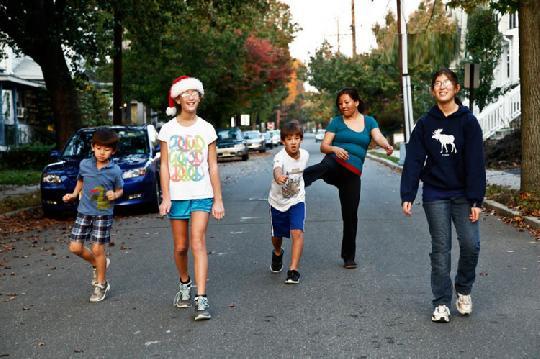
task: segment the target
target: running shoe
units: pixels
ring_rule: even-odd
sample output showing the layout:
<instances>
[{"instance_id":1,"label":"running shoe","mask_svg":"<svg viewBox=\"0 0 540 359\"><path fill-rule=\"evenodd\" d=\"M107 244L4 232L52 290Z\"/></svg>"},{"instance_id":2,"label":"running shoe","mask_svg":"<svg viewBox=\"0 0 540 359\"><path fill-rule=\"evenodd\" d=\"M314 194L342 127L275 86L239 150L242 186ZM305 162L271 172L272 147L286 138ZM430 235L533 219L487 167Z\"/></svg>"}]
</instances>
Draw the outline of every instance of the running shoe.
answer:
<instances>
[{"instance_id":1,"label":"running shoe","mask_svg":"<svg viewBox=\"0 0 540 359\"><path fill-rule=\"evenodd\" d=\"M209 311L209 307L208 298L204 296L197 296L195 299L195 313L194 320L196 321L203 320L207 320L211 319L211 315Z\"/></svg>"},{"instance_id":2,"label":"running shoe","mask_svg":"<svg viewBox=\"0 0 540 359\"><path fill-rule=\"evenodd\" d=\"M191 279L186 283L179 283L179 289L175 296L174 300L173 305L179 308L186 308L191 306L191 292L192 284Z\"/></svg>"},{"instance_id":3,"label":"running shoe","mask_svg":"<svg viewBox=\"0 0 540 359\"><path fill-rule=\"evenodd\" d=\"M449 308L445 305L438 305L437 308L436 306L432 315L432 322L445 323L449 323L450 321L450 312Z\"/></svg>"}]
</instances>

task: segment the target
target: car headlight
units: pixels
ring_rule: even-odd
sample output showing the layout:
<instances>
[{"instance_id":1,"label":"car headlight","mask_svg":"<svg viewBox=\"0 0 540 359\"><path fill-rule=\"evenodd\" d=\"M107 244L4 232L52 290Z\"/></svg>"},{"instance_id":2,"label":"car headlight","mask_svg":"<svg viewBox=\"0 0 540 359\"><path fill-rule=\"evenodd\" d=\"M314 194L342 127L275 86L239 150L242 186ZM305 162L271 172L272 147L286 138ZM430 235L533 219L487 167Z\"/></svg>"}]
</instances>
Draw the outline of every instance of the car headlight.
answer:
<instances>
[{"instance_id":1,"label":"car headlight","mask_svg":"<svg viewBox=\"0 0 540 359\"><path fill-rule=\"evenodd\" d=\"M234 147L235 150L242 150L246 147L242 144L236 144Z\"/></svg>"},{"instance_id":2,"label":"car headlight","mask_svg":"<svg viewBox=\"0 0 540 359\"><path fill-rule=\"evenodd\" d=\"M140 167L142 168L139 168L128 170L123 173L123 178L126 179L142 176L144 176L146 172L146 168L144 167Z\"/></svg>"},{"instance_id":3,"label":"car headlight","mask_svg":"<svg viewBox=\"0 0 540 359\"><path fill-rule=\"evenodd\" d=\"M62 181L60 176L52 174L44 174L42 178L42 182L47 183L61 183Z\"/></svg>"}]
</instances>

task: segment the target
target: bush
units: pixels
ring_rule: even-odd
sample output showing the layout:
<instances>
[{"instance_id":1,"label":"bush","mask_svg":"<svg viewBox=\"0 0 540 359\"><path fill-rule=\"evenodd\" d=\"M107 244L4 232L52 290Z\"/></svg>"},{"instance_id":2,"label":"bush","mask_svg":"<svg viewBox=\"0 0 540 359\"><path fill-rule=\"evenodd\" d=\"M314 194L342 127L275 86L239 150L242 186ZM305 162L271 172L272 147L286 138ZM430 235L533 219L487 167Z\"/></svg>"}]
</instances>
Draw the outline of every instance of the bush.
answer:
<instances>
[{"instance_id":1,"label":"bush","mask_svg":"<svg viewBox=\"0 0 540 359\"><path fill-rule=\"evenodd\" d=\"M50 162L50 153L54 146L52 145L48 145L36 144L38 145L25 146L21 146L5 152L0 152L0 169L19 169L42 170L44 166Z\"/></svg>"}]
</instances>

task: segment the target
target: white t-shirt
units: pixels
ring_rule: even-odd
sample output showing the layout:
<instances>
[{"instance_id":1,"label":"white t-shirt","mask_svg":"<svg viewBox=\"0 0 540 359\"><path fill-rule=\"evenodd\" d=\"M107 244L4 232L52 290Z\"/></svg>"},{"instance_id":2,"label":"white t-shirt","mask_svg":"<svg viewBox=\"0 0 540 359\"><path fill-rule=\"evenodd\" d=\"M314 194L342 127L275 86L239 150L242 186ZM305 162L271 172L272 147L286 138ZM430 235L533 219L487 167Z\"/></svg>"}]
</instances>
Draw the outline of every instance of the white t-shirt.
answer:
<instances>
[{"instance_id":1,"label":"white t-shirt","mask_svg":"<svg viewBox=\"0 0 540 359\"><path fill-rule=\"evenodd\" d=\"M303 176L303 172L307 165L309 154L306 150L300 148L300 155L298 159L293 158L283 149L275 155L274 160L273 169L280 167L284 175L288 176L286 183L282 185L278 185L272 175L272 182L268 200L271 206L280 211L283 212L287 211L290 207L298 203L305 201L305 190Z\"/></svg>"},{"instance_id":2,"label":"white t-shirt","mask_svg":"<svg viewBox=\"0 0 540 359\"><path fill-rule=\"evenodd\" d=\"M213 190L210 179L208 168L208 146L217 139L216 131L211 124L197 116L196 122L192 125L187 127L179 124L175 117L163 125L157 138L161 141L166 142L168 150L169 174L169 188L171 200L185 200L209 198L213 198Z\"/></svg>"}]
</instances>

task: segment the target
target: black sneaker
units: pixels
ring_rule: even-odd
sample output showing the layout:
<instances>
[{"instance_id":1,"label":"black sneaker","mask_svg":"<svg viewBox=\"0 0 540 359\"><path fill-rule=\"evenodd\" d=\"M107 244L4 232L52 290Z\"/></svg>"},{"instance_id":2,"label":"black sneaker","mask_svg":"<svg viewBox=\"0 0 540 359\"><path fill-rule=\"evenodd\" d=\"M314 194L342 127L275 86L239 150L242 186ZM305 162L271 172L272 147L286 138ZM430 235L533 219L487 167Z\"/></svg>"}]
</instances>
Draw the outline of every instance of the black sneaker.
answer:
<instances>
[{"instance_id":1,"label":"black sneaker","mask_svg":"<svg viewBox=\"0 0 540 359\"><path fill-rule=\"evenodd\" d=\"M273 273L278 273L282 271L282 266L283 268L282 262L284 251L282 247L281 249L281 255L279 256L275 255L275 253L273 249L272 252L272 257L271 268L270 268Z\"/></svg>"},{"instance_id":2,"label":"black sneaker","mask_svg":"<svg viewBox=\"0 0 540 359\"><path fill-rule=\"evenodd\" d=\"M287 278L285 281L286 284L298 284L299 282L300 274L298 271L294 270L288 270L287 274Z\"/></svg>"},{"instance_id":3,"label":"black sneaker","mask_svg":"<svg viewBox=\"0 0 540 359\"><path fill-rule=\"evenodd\" d=\"M344 262L344 268L349 269L353 269L357 268L357 263L352 259L345 259Z\"/></svg>"}]
</instances>

